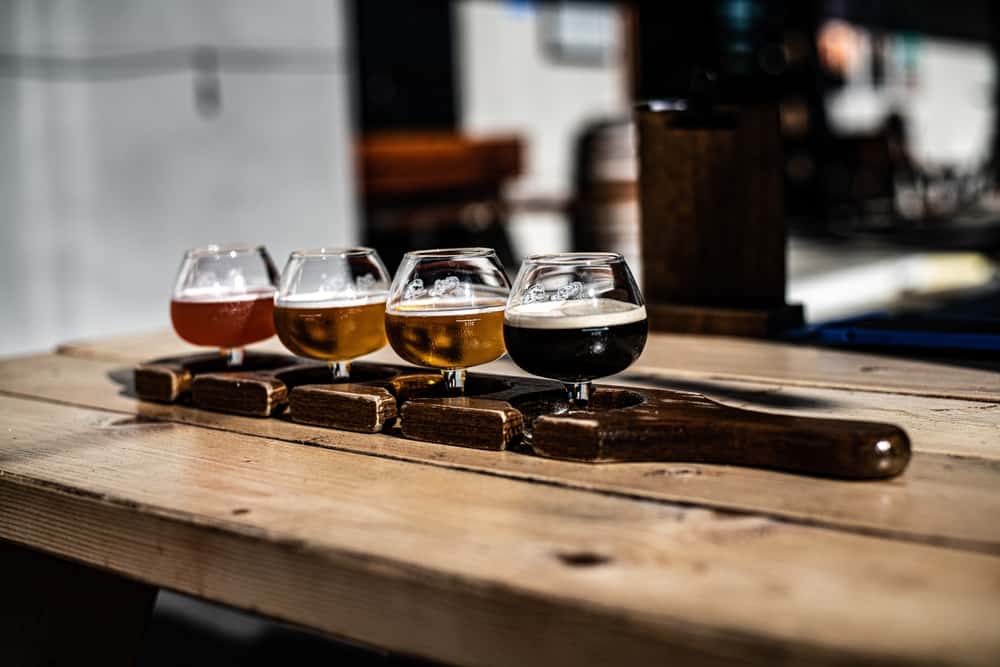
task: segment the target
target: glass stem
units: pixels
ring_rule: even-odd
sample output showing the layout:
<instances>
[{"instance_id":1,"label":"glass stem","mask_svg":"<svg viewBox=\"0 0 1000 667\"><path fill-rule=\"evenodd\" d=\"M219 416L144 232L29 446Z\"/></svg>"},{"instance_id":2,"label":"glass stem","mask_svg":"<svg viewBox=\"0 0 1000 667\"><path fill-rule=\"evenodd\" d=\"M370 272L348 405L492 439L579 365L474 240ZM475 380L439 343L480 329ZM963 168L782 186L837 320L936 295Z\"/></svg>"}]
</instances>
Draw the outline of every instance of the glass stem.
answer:
<instances>
[{"instance_id":1,"label":"glass stem","mask_svg":"<svg viewBox=\"0 0 1000 667\"><path fill-rule=\"evenodd\" d=\"M223 351L226 357L227 366L232 367L240 366L243 364L245 356L245 350L241 346Z\"/></svg>"},{"instance_id":2,"label":"glass stem","mask_svg":"<svg viewBox=\"0 0 1000 667\"><path fill-rule=\"evenodd\" d=\"M346 380L350 378L350 361L332 361L327 363L334 380Z\"/></svg>"},{"instance_id":3,"label":"glass stem","mask_svg":"<svg viewBox=\"0 0 1000 667\"><path fill-rule=\"evenodd\" d=\"M593 389L592 382L585 382L583 383L566 383L566 388L569 402L572 408L577 409L587 409Z\"/></svg>"},{"instance_id":4,"label":"glass stem","mask_svg":"<svg viewBox=\"0 0 1000 667\"><path fill-rule=\"evenodd\" d=\"M460 394L464 393L465 385L466 373L465 369L447 369L441 371L444 383L444 388L448 391L456 392Z\"/></svg>"}]
</instances>

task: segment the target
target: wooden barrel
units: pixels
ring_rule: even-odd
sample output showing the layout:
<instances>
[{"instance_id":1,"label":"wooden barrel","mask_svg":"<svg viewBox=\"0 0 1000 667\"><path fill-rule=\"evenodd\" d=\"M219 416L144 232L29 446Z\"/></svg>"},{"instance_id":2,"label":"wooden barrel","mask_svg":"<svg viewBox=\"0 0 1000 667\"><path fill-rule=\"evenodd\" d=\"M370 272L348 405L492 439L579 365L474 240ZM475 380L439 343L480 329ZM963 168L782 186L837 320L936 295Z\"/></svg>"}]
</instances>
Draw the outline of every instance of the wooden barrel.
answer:
<instances>
[{"instance_id":1,"label":"wooden barrel","mask_svg":"<svg viewBox=\"0 0 1000 667\"><path fill-rule=\"evenodd\" d=\"M622 253L637 279L641 281L642 267L638 196L638 168L634 124L629 118L595 122L584 129L577 144L574 206L573 211L573 246L576 251L608 251Z\"/></svg>"}]
</instances>

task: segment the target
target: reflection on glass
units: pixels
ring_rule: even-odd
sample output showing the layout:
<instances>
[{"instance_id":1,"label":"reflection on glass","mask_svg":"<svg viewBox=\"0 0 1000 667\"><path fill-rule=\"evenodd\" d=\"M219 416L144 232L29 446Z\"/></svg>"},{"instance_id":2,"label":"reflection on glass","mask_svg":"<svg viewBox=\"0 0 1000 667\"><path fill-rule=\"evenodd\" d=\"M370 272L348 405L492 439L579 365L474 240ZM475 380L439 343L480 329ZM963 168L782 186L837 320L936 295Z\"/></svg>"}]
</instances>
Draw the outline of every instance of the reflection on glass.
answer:
<instances>
[{"instance_id":1,"label":"reflection on glass","mask_svg":"<svg viewBox=\"0 0 1000 667\"><path fill-rule=\"evenodd\" d=\"M386 269L375 250L368 248L320 248L312 250L302 250L291 253L282 275L274 312L274 323L280 340L293 353L300 356L328 361L334 378L348 378L350 374L350 361L380 349L386 344L384 318L385 304L389 283Z\"/></svg>"},{"instance_id":2,"label":"reflection on glass","mask_svg":"<svg viewBox=\"0 0 1000 667\"><path fill-rule=\"evenodd\" d=\"M502 329L504 308L509 291L509 282L493 250L486 248L461 248L410 252L405 255L392 284L386 309L386 329L391 347L404 359L416 365L441 369L446 387L461 392L464 388L465 368L497 360L504 352Z\"/></svg>"},{"instance_id":3,"label":"reflection on glass","mask_svg":"<svg viewBox=\"0 0 1000 667\"><path fill-rule=\"evenodd\" d=\"M234 366L242 363L246 345L267 339L275 333L273 322L273 301L278 274L264 246L245 244L207 245L189 250L185 254L176 280L171 302L171 320L176 333L186 341L195 345L218 347L227 356L229 365Z\"/></svg>"},{"instance_id":4,"label":"reflection on glass","mask_svg":"<svg viewBox=\"0 0 1000 667\"><path fill-rule=\"evenodd\" d=\"M562 253L532 256L525 260L514 282L504 319L504 340L511 359L524 370L535 375L561 381L566 385L570 403L576 407L585 407L590 397L592 380L621 372L630 366L642 352L647 338L647 320L642 298L631 272L622 256L614 253Z\"/></svg>"}]
</instances>

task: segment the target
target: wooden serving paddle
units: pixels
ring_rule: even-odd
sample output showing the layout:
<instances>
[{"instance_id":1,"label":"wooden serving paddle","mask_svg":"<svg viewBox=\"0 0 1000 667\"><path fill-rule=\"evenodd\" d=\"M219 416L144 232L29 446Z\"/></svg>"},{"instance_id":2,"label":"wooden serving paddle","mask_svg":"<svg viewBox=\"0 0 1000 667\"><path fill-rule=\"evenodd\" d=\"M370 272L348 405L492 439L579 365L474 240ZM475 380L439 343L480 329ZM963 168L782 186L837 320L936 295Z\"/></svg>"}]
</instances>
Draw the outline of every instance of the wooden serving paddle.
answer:
<instances>
[{"instance_id":1,"label":"wooden serving paddle","mask_svg":"<svg viewBox=\"0 0 1000 667\"><path fill-rule=\"evenodd\" d=\"M545 457L588 462L682 462L738 465L842 479L876 479L896 476L904 470L911 456L909 437L900 427L886 423L828 419L771 414L727 406L699 394L675 391L600 387L594 394L591 409L539 416L533 423L531 445L534 452Z\"/></svg>"},{"instance_id":2,"label":"wooden serving paddle","mask_svg":"<svg viewBox=\"0 0 1000 667\"><path fill-rule=\"evenodd\" d=\"M440 377L408 367L358 362L350 382L328 383L329 371L320 364L300 364L293 356L248 354L248 364L239 370L228 369L218 355L197 355L140 365L135 372L137 394L146 400L175 401L189 393L196 408L271 418L290 408L289 417L296 422L363 433L391 432L410 439L496 451L514 449L552 458L589 463L634 462L680 462L737 465L843 479L881 479L901 474L910 459L910 443L905 431L892 424L779 415L726 406L697 393L653 389L598 386L587 410L569 410L561 384L533 378L469 374L464 397L449 396L440 385Z\"/></svg>"},{"instance_id":3,"label":"wooden serving paddle","mask_svg":"<svg viewBox=\"0 0 1000 667\"><path fill-rule=\"evenodd\" d=\"M202 353L156 359L139 365L134 370L135 390L140 399L159 402L175 402L187 396L191 391L195 376L211 373L232 372L249 372L275 369L299 363L294 357L283 354L253 351L246 351L243 363L236 367L228 367L226 358L218 353Z\"/></svg>"},{"instance_id":4,"label":"wooden serving paddle","mask_svg":"<svg viewBox=\"0 0 1000 667\"><path fill-rule=\"evenodd\" d=\"M257 417L271 417L282 413L290 405L293 420L321 426L360 430L348 426L373 420L391 420L394 414L383 414L378 411L379 405L368 406L353 400L369 388L354 384L358 391L344 395L347 402L332 403L323 400L325 390L335 390L338 394L341 383L332 383L329 368L324 364L314 362L302 363L294 357L286 357L295 363L257 371L209 373L197 375L192 382L192 399L195 406L203 409ZM399 371L359 361L353 368L356 379L361 382L395 376ZM308 389L316 389L320 401L299 401ZM318 417L314 419L307 418L310 412L304 408L307 403ZM362 415L356 415L352 405L361 409L370 408ZM326 391L325 396L334 395ZM341 419L331 418L339 415Z\"/></svg>"}]
</instances>

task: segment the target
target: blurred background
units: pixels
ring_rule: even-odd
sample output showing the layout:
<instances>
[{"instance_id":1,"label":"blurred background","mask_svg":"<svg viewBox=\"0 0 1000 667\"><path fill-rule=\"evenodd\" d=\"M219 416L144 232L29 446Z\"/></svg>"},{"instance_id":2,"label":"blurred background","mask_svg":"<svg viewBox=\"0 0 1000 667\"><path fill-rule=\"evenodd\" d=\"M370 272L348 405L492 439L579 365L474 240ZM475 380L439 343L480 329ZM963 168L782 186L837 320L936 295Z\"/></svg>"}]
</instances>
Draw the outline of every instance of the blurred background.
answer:
<instances>
[{"instance_id":1,"label":"blurred background","mask_svg":"<svg viewBox=\"0 0 1000 667\"><path fill-rule=\"evenodd\" d=\"M767 99L780 105L787 224L790 230L788 301L804 303L811 323L919 302L925 307L971 298L976 312L992 308L1000 213L996 192L998 43L993 3L718 0L704 3L517 2L446 0L216 0L212 2L133 0L7 0L0 4L0 177L0 270L4 284L0 354L43 350L68 339L166 327L168 291L184 248L209 242L241 240L265 242L279 267L295 247L361 243L377 246L391 270L407 248L478 244L494 246L513 271L526 253L576 249L621 251L641 276L634 134L629 116L636 101L688 93L693 71L710 65L723 97Z\"/></svg>"}]
</instances>

